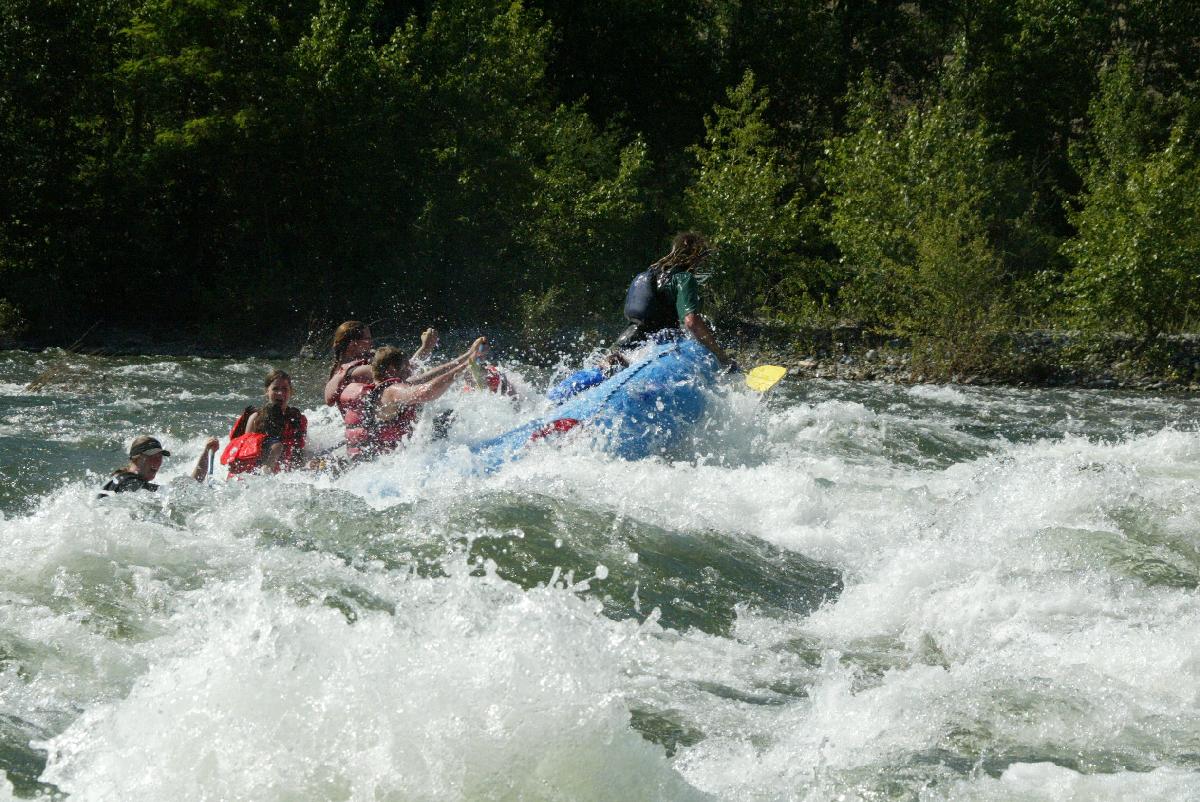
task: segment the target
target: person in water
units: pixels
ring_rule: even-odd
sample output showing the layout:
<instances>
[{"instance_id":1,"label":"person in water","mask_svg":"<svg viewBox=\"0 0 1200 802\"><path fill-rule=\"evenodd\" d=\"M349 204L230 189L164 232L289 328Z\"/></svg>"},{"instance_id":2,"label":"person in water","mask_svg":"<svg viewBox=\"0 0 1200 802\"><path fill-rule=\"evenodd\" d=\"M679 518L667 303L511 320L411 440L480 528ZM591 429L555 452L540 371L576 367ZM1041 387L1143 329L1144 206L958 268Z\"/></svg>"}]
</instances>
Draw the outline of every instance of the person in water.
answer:
<instances>
[{"instance_id":1,"label":"person in water","mask_svg":"<svg viewBox=\"0 0 1200 802\"><path fill-rule=\"evenodd\" d=\"M399 349L384 348L377 351L371 363L373 383L366 385L357 385L348 389L347 441L349 445L348 452L352 459L360 459L395 450L412 433L420 406L436 399L446 392L462 372L472 367L486 351L486 338L479 337L463 355L413 378L410 358Z\"/></svg>"},{"instance_id":2,"label":"person in water","mask_svg":"<svg viewBox=\"0 0 1200 802\"><path fill-rule=\"evenodd\" d=\"M230 431L230 440L221 458L221 463L228 466L230 476L257 470L274 472L297 469L303 462L302 455L307 436L307 419L298 409L288 406L294 388L289 374L281 370L275 370L268 374L264 382L267 403L261 407L247 406Z\"/></svg>"},{"instance_id":3,"label":"person in water","mask_svg":"<svg viewBox=\"0 0 1200 802\"><path fill-rule=\"evenodd\" d=\"M720 346L711 328L701 314L701 300L695 272L712 253L705 237L695 232L687 231L675 235L669 253L651 265L649 269L635 277L627 293L625 315L632 323L616 342L605 366L612 373L624 366L624 357L618 352L655 340L677 336L682 328L708 349L725 369L736 370L738 365Z\"/></svg>"},{"instance_id":4,"label":"person in water","mask_svg":"<svg viewBox=\"0 0 1200 802\"><path fill-rule=\"evenodd\" d=\"M337 405L344 414L339 398L344 391L353 384L367 384L372 382L370 363L374 349L374 343L369 326L362 321L345 321L335 331L332 342L334 355L334 360L324 391L324 399L327 406ZM427 328L421 335L421 345L411 358L414 362L423 363L438 345L438 335L435 329Z\"/></svg>"},{"instance_id":5,"label":"person in water","mask_svg":"<svg viewBox=\"0 0 1200 802\"><path fill-rule=\"evenodd\" d=\"M160 441L154 437L143 435L134 439L128 451L129 462L127 466L113 472L112 476L102 489L101 498L107 493L131 492L140 490L157 491L160 485L153 483L165 457L170 456L170 452L164 449ZM206 443L191 476L196 482L202 482L208 475L209 455L218 449L219 441L215 438L210 438Z\"/></svg>"}]
</instances>

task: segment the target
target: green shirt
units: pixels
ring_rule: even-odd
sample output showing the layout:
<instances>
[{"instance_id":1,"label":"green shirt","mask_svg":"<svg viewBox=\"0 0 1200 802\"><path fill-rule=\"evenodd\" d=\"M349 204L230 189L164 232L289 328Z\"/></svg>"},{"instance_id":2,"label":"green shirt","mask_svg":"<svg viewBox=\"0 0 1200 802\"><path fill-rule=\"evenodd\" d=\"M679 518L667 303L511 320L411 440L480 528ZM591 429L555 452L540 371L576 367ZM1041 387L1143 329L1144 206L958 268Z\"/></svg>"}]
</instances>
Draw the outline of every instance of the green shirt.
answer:
<instances>
[{"instance_id":1,"label":"green shirt","mask_svg":"<svg viewBox=\"0 0 1200 802\"><path fill-rule=\"evenodd\" d=\"M675 307L680 323L684 320L687 315L699 311L701 306L698 286L694 274L685 270L676 273L670 277L662 291L675 298Z\"/></svg>"}]
</instances>

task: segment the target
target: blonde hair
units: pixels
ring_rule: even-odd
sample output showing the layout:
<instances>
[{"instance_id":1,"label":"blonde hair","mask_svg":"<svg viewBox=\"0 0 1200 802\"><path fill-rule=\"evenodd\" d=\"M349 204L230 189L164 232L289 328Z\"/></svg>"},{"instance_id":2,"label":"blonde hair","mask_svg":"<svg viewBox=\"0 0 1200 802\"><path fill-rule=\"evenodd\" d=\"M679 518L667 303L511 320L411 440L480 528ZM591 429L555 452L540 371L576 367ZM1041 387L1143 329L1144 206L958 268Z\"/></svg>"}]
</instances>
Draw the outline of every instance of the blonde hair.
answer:
<instances>
[{"instance_id":1,"label":"blonde hair","mask_svg":"<svg viewBox=\"0 0 1200 802\"><path fill-rule=\"evenodd\" d=\"M390 347L385 347L376 351L371 363L372 376L376 382L382 381L390 369L408 365L409 356L399 349Z\"/></svg>"}]
</instances>

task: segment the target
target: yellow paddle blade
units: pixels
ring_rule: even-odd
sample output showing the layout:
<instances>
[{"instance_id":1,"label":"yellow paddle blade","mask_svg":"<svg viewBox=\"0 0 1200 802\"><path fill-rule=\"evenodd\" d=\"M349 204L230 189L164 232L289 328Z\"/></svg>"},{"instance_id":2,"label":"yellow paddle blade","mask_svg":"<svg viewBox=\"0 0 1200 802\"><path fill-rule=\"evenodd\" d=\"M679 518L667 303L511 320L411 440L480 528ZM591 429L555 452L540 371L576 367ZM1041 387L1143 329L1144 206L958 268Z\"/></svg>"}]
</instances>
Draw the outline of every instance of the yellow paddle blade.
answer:
<instances>
[{"instance_id":1,"label":"yellow paddle blade","mask_svg":"<svg viewBox=\"0 0 1200 802\"><path fill-rule=\"evenodd\" d=\"M787 371L785 367L773 365L764 365L753 368L746 374L746 383L750 389L760 392L764 392L772 388L786 375Z\"/></svg>"}]
</instances>

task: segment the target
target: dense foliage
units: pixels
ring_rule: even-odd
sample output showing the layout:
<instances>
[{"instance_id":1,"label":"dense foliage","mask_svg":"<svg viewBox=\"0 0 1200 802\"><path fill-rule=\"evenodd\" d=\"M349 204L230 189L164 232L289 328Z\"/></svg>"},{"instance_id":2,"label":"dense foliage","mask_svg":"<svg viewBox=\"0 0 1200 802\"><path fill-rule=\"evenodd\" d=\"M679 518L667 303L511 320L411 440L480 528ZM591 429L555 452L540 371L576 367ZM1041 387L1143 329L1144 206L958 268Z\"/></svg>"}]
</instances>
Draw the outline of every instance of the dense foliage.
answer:
<instances>
[{"instance_id":1,"label":"dense foliage","mask_svg":"<svg viewBox=\"0 0 1200 802\"><path fill-rule=\"evenodd\" d=\"M1032 0L959 3L691 0L6 0L0 17L0 328L62 343L95 323L228 341L325 327L346 317L395 320L400 327L475 321L520 325L529 333L618 316L624 286L682 227L703 230L719 248L706 287L710 312L722 320L753 317L796 323L847 320L920 339L950 360L971 358L993 334L1023 326L1117 329L1143 336L1195 328L1200 284L1199 5L1181 0Z\"/></svg>"}]
</instances>

